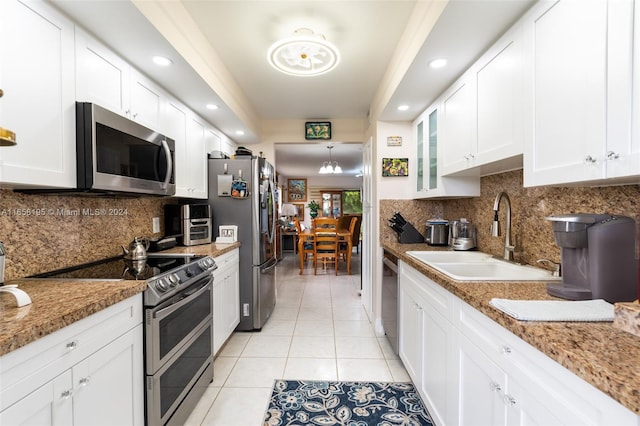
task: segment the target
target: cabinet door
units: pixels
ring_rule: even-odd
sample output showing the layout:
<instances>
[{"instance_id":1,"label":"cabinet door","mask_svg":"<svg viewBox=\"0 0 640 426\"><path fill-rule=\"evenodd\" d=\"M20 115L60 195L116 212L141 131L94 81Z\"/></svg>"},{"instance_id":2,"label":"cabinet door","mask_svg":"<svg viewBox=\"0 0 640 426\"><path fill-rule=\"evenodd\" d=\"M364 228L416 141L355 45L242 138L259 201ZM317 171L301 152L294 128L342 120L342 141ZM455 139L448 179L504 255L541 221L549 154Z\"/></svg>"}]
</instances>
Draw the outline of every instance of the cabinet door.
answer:
<instances>
[{"instance_id":1,"label":"cabinet door","mask_svg":"<svg viewBox=\"0 0 640 426\"><path fill-rule=\"evenodd\" d=\"M130 66L122 59L105 46L78 28L76 28L76 82L77 100L83 102L92 102L97 104L121 115L126 116L128 111L129 97Z\"/></svg>"},{"instance_id":2,"label":"cabinet door","mask_svg":"<svg viewBox=\"0 0 640 426\"><path fill-rule=\"evenodd\" d=\"M533 123L530 133L534 140L527 144L527 154L525 158L525 185L538 185L584 181L605 178L604 151L606 138L607 60L607 0L559 0L550 5L544 2L536 9L526 27L531 64L527 67L533 74L527 78L530 88Z\"/></svg>"},{"instance_id":3,"label":"cabinet door","mask_svg":"<svg viewBox=\"0 0 640 426\"><path fill-rule=\"evenodd\" d=\"M523 69L521 25L516 25L501 38L474 66L474 74L476 79L477 89L476 105L477 111L477 157L476 164L485 164L506 159L523 153L523 96L524 92L523 83Z\"/></svg>"},{"instance_id":4,"label":"cabinet door","mask_svg":"<svg viewBox=\"0 0 640 426\"><path fill-rule=\"evenodd\" d=\"M402 281L406 279L401 274L400 279L400 287L398 300L399 336L399 355L404 364L406 370L417 388L421 387L422 374L421 370L422 366L422 307L418 302L416 297L411 291L407 289L407 284Z\"/></svg>"},{"instance_id":5,"label":"cabinet door","mask_svg":"<svg viewBox=\"0 0 640 426\"><path fill-rule=\"evenodd\" d=\"M507 385L506 374L474 345L461 334L458 347L459 355L458 359L460 371L458 388L459 396L459 407L457 424L464 425L492 425L496 426L506 424L506 406L503 401L503 396Z\"/></svg>"},{"instance_id":6,"label":"cabinet door","mask_svg":"<svg viewBox=\"0 0 640 426\"><path fill-rule=\"evenodd\" d=\"M72 398L73 394L72 383L72 375L71 371L67 371L34 391L0 413L0 424L16 426L23 425L37 425L41 426L50 425L69 425L73 424L73 405Z\"/></svg>"},{"instance_id":7,"label":"cabinet door","mask_svg":"<svg viewBox=\"0 0 640 426\"><path fill-rule=\"evenodd\" d=\"M64 187L74 187L76 182L75 147L74 34L73 24L63 16L42 2L22 2L15 0L0 1L0 15L2 19L0 30L0 86L4 93L0 101L0 125L16 133L17 145L0 150L0 182L5 187L35 186Z\"/></svg>"},{"instance_id":8,"label":"cabinet door","mask_svg":"<svg viewBox=\"0 0 640 426\"><path fill-rule=\"evenodd\" d=\"M239 264L237 256L228 269L228 273L225 279L224 288L224 295L223 295L225 303L224 316L223 320L225 325L226 338L230 337L233 332L240 321L240 313L239 282Z\"/></svg>"},{"instance_id":9,"label":"cabinet door","mask_svg":"<svg viewBox=\"0 0 640 426\"><path fill-rule=\"evenodd\" d=\"M117 339L73 367L74 392L73 397L73 409L74 425L142 425L144 421L143 416L144 409L143 402L144 389L143 385L142 342L142 324Z\"/></svg>"},{"instance_id":10,"label":"cabinet door","mask_svg":"<svg viewBox=\"0 0 640 426\"><path fill-rule=\"evenodd\" d=\"M177 196L206 199L208 195L207 192L207 177L205 143L205 126L195 115L188 115L187 118L186 140L181 155L184 160L183 170L176 178ZM179 154L176 150L176 158Z\"/></svg>"},{"instance_id":11,"label":"cabinet door","mask_svg":"<svg viewBox=\"0 0 640 426\"><path fill-rule=\"evenodd\" d=\"M451 363L451 359L454 331L452 324L427 304L423 310L423 332L422 337L423 345L421 394L427 401L430 414L435 418L437 424L449 424L452 422L447 418L448 402L450 390L455 386L455 375Z\"/></svg>"},{"instance_id":12,"label":"cabinet door","mask_svg":"<svg viewBox=\"0 0 640 426\"><path fill-rule=\"evenodd\" d=\"M161 88L143 75L135 70L131 68L129 118L139 123L152 129L159 129L163 111L162 110L166 97Z\"/></svg>"},{"instance_id":13,"label":"cabinet door","mask_svg":"<svg viewBox=\"0 0 640 426\"><path fill-rule=\"evenodd\" d=\"M164 113L165 131L168 137L174 139L175 143L175 161L174 166L175 170L176 196L188 196L189 170L187 163L187 122L188 116L186 107L172 100L167 102Z\"/></svg>"},{"instance_id":14,"label":"cabinet door","mask_svg":"<svg viewBox=\"0 0 640 426\"><path fill-rule=\"evenodd\" d=\"M476 152L474 125L474 83L467 73L443 95L442 102L440 126L440 139L443 146L443 175L449 174L466 170L474 165Z\"/></svg>"}]
</instances>

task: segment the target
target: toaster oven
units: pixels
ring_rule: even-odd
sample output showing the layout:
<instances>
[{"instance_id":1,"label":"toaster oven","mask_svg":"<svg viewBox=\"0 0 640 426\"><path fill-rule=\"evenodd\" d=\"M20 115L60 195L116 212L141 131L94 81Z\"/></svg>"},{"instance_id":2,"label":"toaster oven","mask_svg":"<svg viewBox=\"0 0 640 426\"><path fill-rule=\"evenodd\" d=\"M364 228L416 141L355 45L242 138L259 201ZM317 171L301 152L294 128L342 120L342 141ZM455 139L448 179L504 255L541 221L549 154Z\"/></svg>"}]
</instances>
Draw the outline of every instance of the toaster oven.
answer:
<instances>
[{"instance_id":1,"label":"toaster oven","mask_svg":"<svg viewBox=\"0 0 640 426\"><path fill-rule=\"evenodd\" d=\"M185 246L190 246L211 243L212 239L212 221L210 204L189 204L175 205L171 204L165 206L165 231L167 235L182 235L179 239L180 243Z\"/></svg>"}]
</instances>

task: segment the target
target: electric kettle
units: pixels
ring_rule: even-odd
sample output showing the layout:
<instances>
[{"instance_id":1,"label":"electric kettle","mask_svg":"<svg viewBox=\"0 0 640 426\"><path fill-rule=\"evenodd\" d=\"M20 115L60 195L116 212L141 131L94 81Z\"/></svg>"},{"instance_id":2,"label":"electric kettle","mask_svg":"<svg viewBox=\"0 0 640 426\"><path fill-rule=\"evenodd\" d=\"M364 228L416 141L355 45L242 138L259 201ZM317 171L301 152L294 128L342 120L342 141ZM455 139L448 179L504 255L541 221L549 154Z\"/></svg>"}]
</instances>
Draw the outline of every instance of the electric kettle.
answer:
<instances>
[{"instance_id":1,"label":"electric kettle","mask_svg":"<svg viewBox=\"0 0 640 426\"><path fill-rule=\"evenodd\" d=\"M450 244L454 250L470 250L476 248L477 244L476 229L474 225L465 218L461 218L460 220L451 221L449 229L450 231L449 236Z\"/></svg>"},{"instance_id":2,"label":"electric kettle","mask_svg":"<svg viewBox=\"0 0 640 426\"><path fill-rule=\"evenodd\" d=\"M147 251L150 243L148 237L135 237L132 243L130 243L129 249L122 246L124 253L124 258L136 261L139 260L143 260L147 258Z\"/></svg>"}]
</instances>

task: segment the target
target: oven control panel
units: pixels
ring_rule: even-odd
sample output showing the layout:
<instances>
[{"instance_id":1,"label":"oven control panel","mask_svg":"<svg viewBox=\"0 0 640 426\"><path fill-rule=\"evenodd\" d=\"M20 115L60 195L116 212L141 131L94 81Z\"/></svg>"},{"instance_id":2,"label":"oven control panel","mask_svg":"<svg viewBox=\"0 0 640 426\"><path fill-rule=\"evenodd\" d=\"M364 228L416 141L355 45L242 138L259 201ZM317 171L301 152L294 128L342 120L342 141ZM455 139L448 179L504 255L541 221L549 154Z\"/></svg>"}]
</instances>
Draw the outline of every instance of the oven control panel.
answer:
<instances>
[{"instance_id":1,"label":"oven control panel","mask_svg":"<svg viewBox=\"0 0 640 426\"><path fill-rule=\"evenodd\" d=\"M146 306L152 306L157 304L179 292L184 288L188 287L199 279L210 274L217 266L214 259L210 256L206 256L201 258L195 258L190 262L150 278L147 282L147 289L144 296Z\"/></svg>"}]
</instances>

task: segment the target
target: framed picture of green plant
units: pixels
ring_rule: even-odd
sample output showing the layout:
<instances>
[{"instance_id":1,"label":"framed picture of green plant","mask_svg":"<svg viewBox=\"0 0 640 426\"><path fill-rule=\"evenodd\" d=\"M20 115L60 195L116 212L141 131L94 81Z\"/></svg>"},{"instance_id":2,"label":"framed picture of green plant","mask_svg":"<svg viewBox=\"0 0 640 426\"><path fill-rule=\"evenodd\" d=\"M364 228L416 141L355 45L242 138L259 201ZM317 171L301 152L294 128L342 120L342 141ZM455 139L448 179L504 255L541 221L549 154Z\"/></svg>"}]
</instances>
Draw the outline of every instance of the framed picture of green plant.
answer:
<instances>
[{"instance_id":1,"label":"framed picture of green plant","mask_svg":"<svg viewBox=\"0 0 640 426\"><path fill-rule=\"evenodd\" d=\"M307 179L288 179L287 183L288 195L288 202L305 202L307 199L306 191L307 193Z\"/></svg>"},{"instance_id":2,"label":"framed picture of green plant","mask_svg":"<svg viewBox=\"0 0 640 426\"><path fill-rule=\"evenodd\" d=\"M408 167L408 158L382 158L382 177L402 177L409 176Z\"/></svg>"},{"instance_id":3,"label":"framed picture of green plant","mask_svg":"<svg viewBox=\"0 0 640 426\"><path fill-rule=\"evenodd\" d=\"M305 122L305 140L331 140L331 122Z\"/></svg>"}]
</instances>

